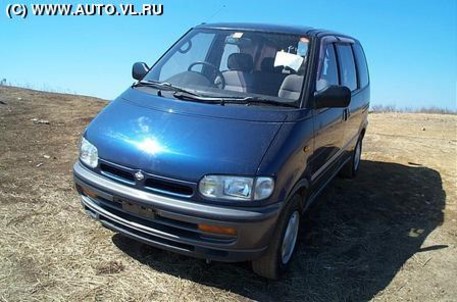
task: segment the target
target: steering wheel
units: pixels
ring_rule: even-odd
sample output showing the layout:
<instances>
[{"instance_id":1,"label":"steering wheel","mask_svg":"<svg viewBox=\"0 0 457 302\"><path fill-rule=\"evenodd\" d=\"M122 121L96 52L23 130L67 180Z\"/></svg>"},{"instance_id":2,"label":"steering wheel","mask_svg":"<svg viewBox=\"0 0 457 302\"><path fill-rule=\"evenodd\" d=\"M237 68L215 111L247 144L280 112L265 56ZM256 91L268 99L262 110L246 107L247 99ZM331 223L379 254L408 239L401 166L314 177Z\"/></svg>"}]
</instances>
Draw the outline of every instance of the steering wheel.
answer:
<instances>
[{"instance_id":1,"label":"steering wheel","mask_svg":"<svg viewBox=\"0 0 457 302\"><path fill-rule=\"evenodd\" d=\"M198 61L191 63L188 68L188 71L192 71L192 68L197 65L203 65L209 67L214 71L216 76L214 80L214 84L217 88L222 89L225 87L225 80L223 75L219 69L219 68L212 64L204 61Z\"/></svg>"}]
</instances>

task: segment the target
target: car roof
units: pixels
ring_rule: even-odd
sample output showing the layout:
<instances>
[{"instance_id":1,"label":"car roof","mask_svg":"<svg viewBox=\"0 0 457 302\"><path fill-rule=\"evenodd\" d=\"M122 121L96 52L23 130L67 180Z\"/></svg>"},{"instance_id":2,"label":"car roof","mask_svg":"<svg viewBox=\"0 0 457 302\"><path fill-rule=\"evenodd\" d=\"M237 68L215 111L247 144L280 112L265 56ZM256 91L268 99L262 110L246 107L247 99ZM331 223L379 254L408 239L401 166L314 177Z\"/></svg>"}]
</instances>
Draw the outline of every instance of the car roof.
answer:
<instances>
[{"instance_id":1,"label":"car roof","mask_svg":"<svg viewBox=\"0 0 457 302\"><path fill-rule=\"evenodd\" d=\"M239 30L254 31L267 32L278 33L293 34L319 37L331 35L349 38L355 40L353 37L332 31L323 29L318 29L311 27L291 25L281 25L258 23L213 23L209 24L203 23L194 28L203 29L211 29L234 30Z\"/></svg>"}]
</instances>

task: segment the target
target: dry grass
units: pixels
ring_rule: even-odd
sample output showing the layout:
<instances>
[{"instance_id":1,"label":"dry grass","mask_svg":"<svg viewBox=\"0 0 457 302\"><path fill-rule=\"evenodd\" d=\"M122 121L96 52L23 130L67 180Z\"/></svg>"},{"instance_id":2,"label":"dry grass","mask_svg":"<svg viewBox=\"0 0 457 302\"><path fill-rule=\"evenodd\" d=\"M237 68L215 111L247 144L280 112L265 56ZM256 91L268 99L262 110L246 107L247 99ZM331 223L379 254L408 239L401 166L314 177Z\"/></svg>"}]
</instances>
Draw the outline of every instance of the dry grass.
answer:
<instances>
[{"instance_id":1,"label":"dry grass","mask_svg":"<svg viewBox=\"0 0 457 302\"><path fill-rule=\"evenodd\" d=\"M373 105L370 110L374 113L390 113L395 112L400 113L419 113L442 114L457 114L457 111L451 109L434 106L417 108L415 109L406 107L400 108L398 108L394 105Z\"/></svg>"},{"instance_id":2,"label":"dry grass","mask_svg":"<svg viewBox=\"0 0 457 302\"><path fill-rule=\"evenodd\" d=\"M0 87L0 259L0 301L66 300L87 301L152 301L156 300L211 301L243 300L282 301L363 301L372 299L376 301L408 300L429 301L457 301L455 278L457 271L457 207L456 203L457 155L457 116L449 115L385 113L370 115L370 126L365 142L361 174L354 180L335 179L321 197L319 205L309 213L301 232L301 242L291 270L281 281L273 282L256 277L247 263L232 264L214 263L207 265L202 261L155 249L122 237L102 228L83 213L72 184L71 167L77 156L77 141L84 127L106 103L85 97L44 93L28 90ZM34 118L50 123L33 123Z\"/></svg>"}]
</instances>

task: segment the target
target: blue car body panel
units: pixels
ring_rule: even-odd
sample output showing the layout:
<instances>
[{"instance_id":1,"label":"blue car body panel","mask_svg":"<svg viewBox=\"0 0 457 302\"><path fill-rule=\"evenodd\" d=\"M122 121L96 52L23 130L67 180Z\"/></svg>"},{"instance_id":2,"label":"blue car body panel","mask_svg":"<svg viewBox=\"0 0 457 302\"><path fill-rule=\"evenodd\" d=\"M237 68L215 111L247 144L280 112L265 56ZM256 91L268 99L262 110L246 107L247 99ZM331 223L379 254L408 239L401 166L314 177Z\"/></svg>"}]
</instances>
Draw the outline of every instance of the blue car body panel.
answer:
<instances>
[{"instance_id":1,"label":"blue car body panel","mask_svg":"<svg viewBox=\"0 0 457 302\"><path fill-rule=\"evenodd\" d=\"M190 181L198 181L206 174L227 174L252 176L256 174L262 158L287 116L284 112L234 105L210 105L162 98L149 93L129 89L126 93L110 104L94 119L86 131L86 138L98 147L100 158L133 168L141 169L148 172Z\"/></svg>"}]
</instances>

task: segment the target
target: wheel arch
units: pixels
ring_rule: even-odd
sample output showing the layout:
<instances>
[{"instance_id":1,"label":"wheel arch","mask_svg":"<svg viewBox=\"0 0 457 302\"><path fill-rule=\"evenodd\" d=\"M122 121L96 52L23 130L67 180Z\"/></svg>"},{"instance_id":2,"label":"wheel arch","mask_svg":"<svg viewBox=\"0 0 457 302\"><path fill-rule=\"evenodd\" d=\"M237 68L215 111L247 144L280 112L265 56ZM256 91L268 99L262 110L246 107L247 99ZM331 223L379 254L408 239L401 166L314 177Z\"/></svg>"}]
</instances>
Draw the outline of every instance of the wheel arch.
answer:
<instances>
[{"instance_id":1,"label":"wheel arch","mask_svg":"<svg viewBox=\"0 0 457 302\"><path fill-rule=\"evenodd\" d=\"M307 178L301 178L293 187L287 197L287 201L294 197L293 196L297 194L301 196L300 208L302 212L305 210L306 206L306 202L309 190L310 184Z\"/></svg>"}]
</instances>

